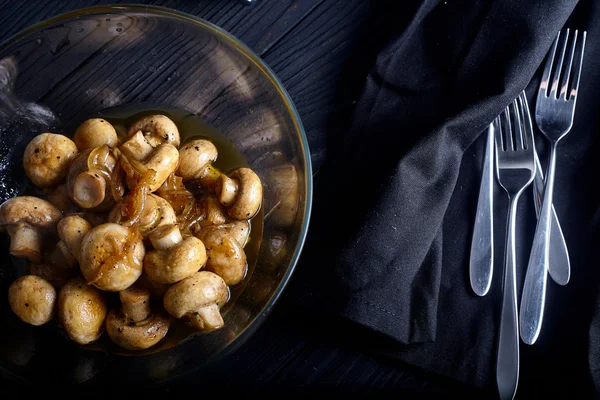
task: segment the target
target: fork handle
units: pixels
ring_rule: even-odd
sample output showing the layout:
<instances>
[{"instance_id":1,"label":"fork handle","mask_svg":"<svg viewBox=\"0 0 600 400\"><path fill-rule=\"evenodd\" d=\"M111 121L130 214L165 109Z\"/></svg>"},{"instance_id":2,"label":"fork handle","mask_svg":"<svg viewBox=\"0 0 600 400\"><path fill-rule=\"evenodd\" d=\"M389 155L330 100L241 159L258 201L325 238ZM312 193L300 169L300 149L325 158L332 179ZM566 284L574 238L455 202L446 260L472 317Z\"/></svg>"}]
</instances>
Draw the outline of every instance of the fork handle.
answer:
<instances>
[{"instance_id":1,"label":"fork handle","mask_svg":"<svg viewBox=\"0 0 600 400\"><path fill-rule=\"evenodd\" d=\"M521 300L520 319L520 334L523 341L528 344L533 344L538 339L542 324L544 311L549 261L551 222L556 155L556 141L551 144L546 182L540 215L537 224L528 264Z\"/></svg>"},{"instance_id":2,"label":"fork handle","mask_svg":"<svg viewBox=\"0 0 600 400\"><path fill-rule=\"evenodd\" d=\"M493 269L493 176L494 130L493 124L489 125L487 136L486 147L484 156L482 174L475 221L472 239L470 258L470 281L473 291L480 296L484 296L489 290L491 284Z\"/></svg>"},{"instance_id":3,"label":"fork handle","mask_svg":"<svg viewBox=\"0 0 600 400\"><path fill-rule=\"evenodd\" d=\"M517 205L520 194L510 198L510 204L507 225L505 259L504 266L503 295L498 342L496 373L496 379L500 400L513 399L517 388L519 372L519 335L517 313L516 276L515 233L515 225Z\"/></svg>"},{"instance_id":4,"label":"fork handle","mask_svg":"<svg viewBox=\"0 0 600 400\"><path fill-rule=\"evenodd\" d=\"M568 251L564 237L554 206L552 204L551 219L549 261L548 271L554 282L560 285L566 285L570 279L570 263ZM536 167L536 173L534 181L534 203L537 217L539 218L541 210L544 188L544 176L537 152L534 152Z\"/></svg>"}]
</instances>

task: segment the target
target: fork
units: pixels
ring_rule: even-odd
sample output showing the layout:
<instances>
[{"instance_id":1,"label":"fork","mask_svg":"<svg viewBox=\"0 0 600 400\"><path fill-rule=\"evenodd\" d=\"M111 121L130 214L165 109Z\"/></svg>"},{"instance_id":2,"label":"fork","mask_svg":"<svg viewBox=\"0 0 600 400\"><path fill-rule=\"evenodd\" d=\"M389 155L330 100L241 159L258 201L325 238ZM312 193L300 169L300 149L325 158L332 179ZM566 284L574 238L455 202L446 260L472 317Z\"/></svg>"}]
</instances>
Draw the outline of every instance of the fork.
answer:
<instances>
[{"instance_id":1,"label":"fork","mask_svg":"<svg viewBox=\"0 0 600 400\"><path fill-rule=\"evenodd\" d=\"M562 286L566 285L569 281L570 277L570 263L568 249L564 237L554 206L552 206L551 215L550 244L548 273L554 282ZM539 218L541 212L543 193L545 184L543 170L536 150L535 156L536 170L536 175L533 182L534 204L537 218ZM529 110L524 111L529 112Z\"/></svg>"},{"instance_id":2,"label":"fork","mask_svg":"<svg viewBox=\"0 0 600 400\"><path fill-rule=\"evenodd\" d=\"M534 344L540 333L543 319L547 280L547 272L549 268L551 217L552 208L557 144L569 132L572 127L587 32L582 33L582 40L578 41L578 31L574 32L573 39L569 43L569 29L564 35L558 60L555 60L557 47L561 38L561 32L557 35L547 60L538 92L535 116L537 124L550 143L550 151L541 211L537 224L528 264L521 300L520 319L520 334L523 341L528 344ZM565 60L568 47L570 51Z\"/></svg>"},{"instance_id":3,"label":"fork","mask_svg":"<svg viewBox=\"0 0 600 400\"><path fill-rule=\"evenodd\" d=\"M524 112L527 102L526 97L522 94L513 101L497 119L495 123L498 127L495 134L496 152L496 171L499 184L506 191L509 198L509 205L506 236L504 262L503 296L498 339L496 378L500 399L513 399L516 392L519 372L519 333L518 326L515 239L515 229L517 205L520 196L523 192L533 181L536 169L534 158L535 150L530 115Z\"/></svg>"}]
</instances>

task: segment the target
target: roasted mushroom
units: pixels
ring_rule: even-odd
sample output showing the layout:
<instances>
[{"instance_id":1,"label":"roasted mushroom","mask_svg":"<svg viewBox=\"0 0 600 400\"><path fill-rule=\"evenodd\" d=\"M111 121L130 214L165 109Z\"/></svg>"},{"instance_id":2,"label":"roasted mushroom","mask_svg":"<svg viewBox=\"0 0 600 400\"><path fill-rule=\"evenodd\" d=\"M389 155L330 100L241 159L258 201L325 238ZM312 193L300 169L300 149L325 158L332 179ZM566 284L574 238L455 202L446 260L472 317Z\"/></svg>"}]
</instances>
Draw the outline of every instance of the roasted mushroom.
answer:
<instances>
[{"instance_id":1,"label":"roasted mushroom","mask_svg":"<svg viewBox=\"0 0 600 400\"><path fill-rule=\"evenodd\" d=\"M54 233L57 224L62 217L62 213L48 202L39 198L30 196L20 196L5 201L0 207L0 228L6 229L11 238L10 250L9 251L14 257L25 258L35 263L41 263L42 257L44 238L47 233Z\"/></svg>"},{"instance_id":2,"label":"roasted mushroom","mask_svg":"<svg viewBox=\"0 0 600 400\"><path fill-rule=\"evenodd\" d=\"M62 287L59 293L58 304L58 313L60 322L69 338L79 344L89 344L95 342L102 334L107 313L107 306L105 300L101 291L94 287L87 284L83 278L79 277L70 280Z\"/></svg>"},{"instance_id":3,"label":"roasted mushroom","mask_svg":"<svg viewBox=\"0 0 600 400\"><path fill-rule=\"evenodd\" d=\"M125 172L127 185L129 189L133 189L138 186L142 186L146 188L148 192L155 192L177 168L179 161L179 153L176 147L167 143L159 144L155 149L144 137L140 130L123 143L120 147L122 154L120 158L122 167Z\"/></svg>"},{"instance_id":4,"label":"roasted mushroom","mask_svg":"<svg viewBox=\"0 0 600 400\"><path fill-rule=\"evenodd\" d=\"M244 277L247 271L247 262L246 255L242 247L233 236L224 229L221 229L217 226L210 226L201 229L197 235L205 245L208 257L206 265L206 269L215 273L221 277L225 281L227 285L233 285L239 283Z\"/></svg>"},{"instance_id":5,"label":"roasted mushroom","mask_svg":"<svg viewBox=\"0 0 600 400\"><path fill-rule=\"evenodd\" d=\"M261 205L263 196L262 185L259 177L250 168L237 168L228 175L223 174L219 176L215 184L215 192L220 202L227 208L228 214L231 218L238 219L250 219L257 213Z\"/></svg>"},{"instance_id":6,"label":"roasted mushroom","mask_svg":"<svg viewBox=\"0 0 600 400\"><path fill-rule=\"evenodd\" d=\"M65 177L71 160L77 155L77 148L74 142L65 136L59 134L49 133L44 133L33 138L27 146L24 153L23 164L25 171L27 175L34 185L44 188L54 186L61 182Z\"/></svg>"},{"instance_id":7,"label":"roasted mushroom","mask_svg":"<svg viewBox=\"0 0 600 400\"><path fill-rule=\"evenodd\" d=\"M47 255L47 261L49 266L53 266L67 269L67 270L71 269L76 265L78 261L76 257L74 257L67 247L66 243L60 240L56 245L52 251Z\"/></svg>"},{"instance_id":8,"label":"roasted mushroom","mask_svg":"<svg viewBox=\"0 0 600 400\"><path fill-rule=\"evenodd\" d=\"M75 209L75 206L71 200L66 183L64 183L55 187L48 195L48 201L58 209L65 213Z\"/></svg>"},{"instance_id":9,"label":"roasted mushroom","mask_svg":"<svg viewBox=\"0 0 600 400\"><path fill-rule=\"evenodd\" d=\"M200 226L212 225L219 225L225 223L227 220L227 213L224 207L221 205L216 197L211 195L205 195L200 197L198 203L199 212L201 213Z\"/></svg>"},{"instance_id":10,"label":"roasted mushroom","mask_svg":"<svg viewBox=\"0 0 600 400\"><path fill-rule=\"evenodd\" d=\"M37 276L31 275L26 275L14 281L9 288L8 298L10 306L14 313L23 321L29 324L36 326L42 325L50 321L54 315L54 308L56 301L56 292L53 286L47 281Z\"/></svg>"},{"instance_id":11,"label":"roasted mushroom","mask_svg":"<svg viewBox=\"0 0 600 400\"><path fill-rule=\"evenodd\" d=\"M68 280L75 276L78 271L75 267L78 262L79 252L81 242L85 234L91 229L91 225L84 219L78 215L70 215L60 220L57 226L57 230L60 240L52 250L44 255L44 259L42 264L29 264L30 274L39 276L47 280L56 287L61 287Z\"/></svg>"},{"instance_id":12,"label":"roasted mushroom","mask_svg":"<svg viewBox=\"0 0 600 400\"><path fill-rule=\"evenodd\" d=\"M110 213L108 219L109 222L118 223L129 226L136 226L145 237L151 233L154 229L167 224L173 224L177 222L177 218L169 202L162 198L153 194L148 194L144 195L141 213L137 218L132 213L135 206L131 203L136 200L134 192L130 192L125 197L122 202L117 203Z\"/></svg>"},{"instance_id":13,"label":"roasted mushroom","mask_svg":"<svg viewBox=\"0 0 600 400\"><path fill-rule=\"evenodd\" d=\"M116 147L118 143L118 139L117 134L113 126L105 120L100 118L93 118L87 120L80 124L75 133L73 140L79 151L83 151L92 148L100 147L106 145L112 148Z\"/></svg>"},{"instance_id":14,"label":"roasted mushroom","mask_svg":"<svg viewBox=\"0 0 600 400\"><path fill-rule=\"evenodd\" d=\"M197 221L200 229L212 226L216 226L224 230L230 234L244 247L249 239L250 231L250 225L248 220L233 220L227 217L227 212L215 196L211 195L204 195L199 199L198 208L200 217ZM192 231L197 234L197 228Z\"/></svg>"},{"instance_id":15,"label":"roasted mushroom","mask_svg":"<svg viewBox=\"0 0 600 400\"><path fill-rule=\"evenodd\" d=\"M214 184L216 179L222 174L211 165L217 159L218 153L216 148L212 142L203 139L199 139L188 142L179 150L180 162L176 174L182 177L184 181L191 180L200 180L202 186L210 192L214 192Z\"/></svg>"},{"instance_id":16,"label":"roasted mushroom","mask_svg":"<svg viewBox=\"0 0 600 400\"><path fill-rule=\"evenodd\" d=\"M186 278L199 270L206 265L207 256L205 247L201 240L193 236L183 239L180 231L177 225L172 224L162 226L153 231L149 237L155 250L149 251L144 258L144 270L152 281L165 284L174 283Z\"/></svg>"},{"instance_id":17,"label":"roasted mushroom","mask_svg":"<svg viewBox=\"0 0 600 400\"><path fill-rule=\"evenodd\" d=\"M86 234L92 229L92 225L80 215L69 215L60 220L57 226L57 231L61 241L66 247L71 255L77 260L79 259L82 241Z\"/></svg>"},{"instance_id":18,"label":"roasted mushroom","mask_svg":"<svg viewBox=\"0 0 600 400\"><path fill-rule=\"evenodd\" d=\"M217 226L218 228L226 231L230 235L244 248L248 242L250 235L251 230L250 223L246 220L233 220Z\"/></svg>"},{"instance_id":19,"label":"roasted mushroom","mask_svg":"<svg viewBox=\"0 0 600 400\"><path fill-rule=\"evenodd\" d=\"M82 242L79 260L81 271L86 281L100 289L108 291L121 291L132 285L140 276L142 272L145 250L141 234L137 228L126 227L115 223L107 223L95 227L86 234Z\"/></svg>"},{"instance_id":20,"label":"roasted mushroom","mask_svg":"<svg viewBox=\"0 0 600 400\"><path fill-rule=\"evenodd\" d=\"M69 170L67 178L67 189L71 198L75 204L85 209L92 209L95 211L105 211L111 208L123 193L124 188L120 187L115 170L117 166L117 160L113 152L107 145L100 147L87 149L78 155L74 160Z\"/></svg>"},{"instance_id":21,"label":"roasted mushroom","mask_svg":"<svg viewBox=\"0 0 600 400\"><path fill-rule=\"evenodd\" d=\"M150 294L148 290L135 287L131 287L120 292L121 309L114 309L110 311L106 320L106 329L109 336L113 342L123 348L131 350L138 350L150 348L155 345L164 338L168 331L170 323L170 317L161 313L152 313L150 306Z\"/></svg>"},{"instance_id":22,"label":"roasted mushroom","mask_svg":"<svg viewBox=\"0 0 600 400\"><path fill-rule=\"evenodd\" d=\"M75 267L78 262L78 257L80 244L83 237L91 228L88 222L76 215L72 215L61 219L57 227L58 234L61 239L52 250L44 255L44 259L42 264L29 264L30 273L41 277L47 280L56 287L61 287L68 280L76 275L79 269Z\"/></svg>"},{"instance_id":23,"label":"roasted mushroom","mask_svg":"<svg viewBox=\"0 0 600 400\"><path fill-rule=\"evenodd\" d=\"M228 300L229 292L225 281L217 275L208 271L200 271L187 278L171 286L164 295L163 303L166 311L176 318L184 318L195 327L200 330L207 331L215 330L223 327L224 323L223 319L220 313L220 308Z\"/></svg>"},{"instance_id":24,"label":"roasted mushroom","mask_svg":"<svg viewBox=\"0 0 600 400\"><path fill-rule=\"evenodd\" d=\"M143 136L153 147L157 147L161 144L169 144L173 146L178 147L180 143L180 137L178 129L175 123L165 115L150 115L140 119L131 125L128 132L128 137L135 135L138 131L142 132Z\"/></svg>"}]
</instances>

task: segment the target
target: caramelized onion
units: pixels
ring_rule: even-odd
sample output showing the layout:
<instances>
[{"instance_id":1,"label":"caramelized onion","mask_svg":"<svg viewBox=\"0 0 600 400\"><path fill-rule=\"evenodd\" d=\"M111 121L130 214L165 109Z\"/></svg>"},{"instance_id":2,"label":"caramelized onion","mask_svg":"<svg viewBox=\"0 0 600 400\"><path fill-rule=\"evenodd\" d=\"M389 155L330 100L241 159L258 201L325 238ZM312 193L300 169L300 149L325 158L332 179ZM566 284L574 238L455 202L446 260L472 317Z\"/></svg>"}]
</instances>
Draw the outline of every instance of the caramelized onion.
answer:
<instances>
[{"instance_id":1,"label":"caramelized onion","mask_svg":"<svg viewBox=\"0 0 600 400\"><path fill-rule=\"evenodd\" d=\"M112 253L101 265L93 279L89 280L87 284L93 284L101 279L106 271L119 262L127 258L127 263L131 265L135 264L135 260L131 258L133 256L135 247L142 239L142 235L138 229L134 228L129 228L129 234L123 244L113 236L108 237L112 246Z\"/></svg>"},{"instance_id":2,"label":"caramelized onion","mask_svg":"<svg viewBox=\"0 0 600 400\"><path fill-rule=\"evenodd\" d=\"M199 208L193 193L189 191L183 183L182 178L174 174L171 174L156 193L170 203L176 215L178 224L183 235L188 236L192 235L191 229L196 222L203 218L203 214Z\"/></svg>"}]
</instances>

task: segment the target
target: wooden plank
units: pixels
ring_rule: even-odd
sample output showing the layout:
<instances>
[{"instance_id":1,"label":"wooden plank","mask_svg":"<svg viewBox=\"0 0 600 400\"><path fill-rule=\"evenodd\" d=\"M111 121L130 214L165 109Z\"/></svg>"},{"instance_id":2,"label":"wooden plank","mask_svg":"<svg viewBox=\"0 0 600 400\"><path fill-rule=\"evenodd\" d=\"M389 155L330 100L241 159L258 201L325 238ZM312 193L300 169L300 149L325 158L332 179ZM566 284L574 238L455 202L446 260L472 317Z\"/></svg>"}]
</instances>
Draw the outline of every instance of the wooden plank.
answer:
<instances>
[{"instance_id":1,"label":"wooden plank","mask_svg":"<svg viewBox=\"0 0 600 400\"><path fill-rule=\"evenodd\" d=\"M347 126L354 101L358 95L358 90L342 97L338 96L343 87L360 88L366 69L359 61L355 63L353 72L342 73L355 55L363 50L358 44L361 40L368 43L366 21L371 12L372 3L358 0L326 1L321 3L306 17L275 44L263 57L279 77L289 92L301 116L311 148L313 165L317 170L326 158L330 129L343 129ZM366 56L363 61L371 61Z\"/></svg>"},{"instance_id":2,"label":"wooden plank","mask_svg":"<svg viewBox=\"0 0 600 400\"><path fill-rule=\"evenodd\" d=\"M324 0L264 0L250 7L243 6L234 0L203 0L191 2L178 0L160 0L156 1L142 0L136 4L148 4L170 8L203 18L223 28L239 38L260 55L284 35L309 13ZM130 3L123 0L112 1L108 0L72 1L58 2L47 0L23 3L2 0L0 4L0 39L5 39L15 34L26 27L54 16L71 11L87 7L123 3Z\"/></svg>"}]
</instances>

